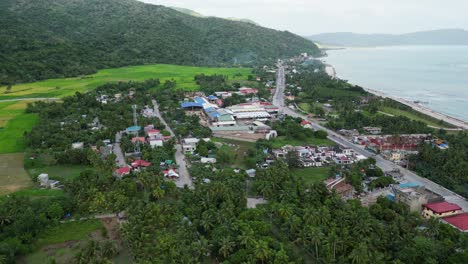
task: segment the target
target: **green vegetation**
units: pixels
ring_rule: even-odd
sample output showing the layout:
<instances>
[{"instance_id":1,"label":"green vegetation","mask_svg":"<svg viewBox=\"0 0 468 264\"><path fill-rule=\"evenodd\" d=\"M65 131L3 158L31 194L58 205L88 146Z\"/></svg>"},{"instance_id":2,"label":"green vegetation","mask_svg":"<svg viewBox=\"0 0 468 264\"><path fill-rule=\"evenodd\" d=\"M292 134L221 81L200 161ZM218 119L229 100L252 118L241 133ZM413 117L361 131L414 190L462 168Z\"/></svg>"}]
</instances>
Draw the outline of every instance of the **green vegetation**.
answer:
<instances>
[{"instance_id":1,"label":"green vegetation","mask_svg":"<svg viewBox=\"0 0 468 264\"><path fill-rule=\"evenodd\" d=\"M418 149L419 153L410 158L410 162L411 166L418 174L431 180L468 198L468 135L466 132L462 132L455 135L448 135L443 137L449 143L449 149L441 150L429 144L421 144Z\"/></svg>"},{"instance_id":2,"label":"green vegetation","mask_svg":"<svg viewBox=\"0 0 468 264\"><path fill-rule=\"evenodd\" d=\"M407 110L390 107L382 107L380 111L381 111L388 114L396 116L404 116L412 120L424 122L425 123L429 126L447 128L453 128L454 126L437 120L424 115L419 113L412 110Z\"/></svg>"},{"instance_id":3,"label":"green vegetation","mask_svg":"<svg viewBox=\"0 0 468 264\"><path fill-rule=\"evenodd\" d=\"M286 31L277 31L246 23L217 18L200 18L185 14L166 7L147 4L134 0L88 0L82 1L54 0L21 1L5 0L0 3L0 40L0 52L3 56L0 65L0 79L2 84L9 84L31 82L44 79L68 77L90 74L95 72L99 69L156 63L168 63L182 65L209 65L213 66L260 63L305 52L315 56L320 53L317 47L310 41Z\"/></svg>"},{"instance_id":4,"label":"green vegetation","mask_svg":"<svg viewBox=\"0 0 468 264\"><path fill-rule=\"evenodd\" d=\"M230 152L234 151L235 153L235 159L233 163L231 164L236 168L247 169L246 165L245 164L245 155L248 151L250 148L254 147L254 143L242 141L228 139L218 138L213 138L212 141L216 142L220 142L228 145Z\"/></svg>"},{"instance_id":5,"label":"green vegetation","mask_svg":"<svg viewBox=\"0 0 468 264\"><path fill-rule=\"evenodd\" d=\"M31 179L23 167L23 153L16 153L14 154L0 154L0 196L14 192L30 186L31 186Z\"/></svg>"},{"instance_id":6,"label":"green vegetation","mask_svg":"<svg viewBox=\"0 0 468 264\"><path fill-rule=\"evenodd\" d=\"M27 197L36 199L40 198L57 197L63 197L65 194L63 190L45 189L40 189L34 188L36 189L25 189L15 192L14 194L19 197Z\"/></svg>"},{"instance_id":7,"label":"green vegetation","mask_svg":"<svg viewBox=\"0 0 468 264\"><path fill-rule=\"evenodd\" d=\"M24 138L24 133L30 131L37 121L37 116L34 114L30 114L24 113L24 110L28 101L21 101L19 102L0 102L0 153L11 153L20 152L24 149L25 145Z\"/></svg>"},{"instance_id":8,"label":"green vegetation","mask_svg":"<svg viewBox=\"0 0 468 264\"><path fill-rule=\"evenodd\" d=\"M316 138L310 137L312 138L307 138L303 140L295 139L289 139L284 136L280 136L272 140L272 147L275 148L280 148L286 145L299 146L309 145L316 146L331 146L335 145L335 143L327 139L322 139Z\"/></svg>"},{"instance_id":9,"label":"green vegetation","mask_svg":"<svg viewBox=\"0 0 468 264\"><path fill-rule=\"evenodd\" d=\"M329 177L330 169L329 167L313 167L311 168L295 169L291 171L292 175L296 177L300 178L307 184L311 184L318 183L323 181Z\"/></svg>"},{"instance_id":10,"label":"green vegetation","mask_svg":"<svg viewBox=\"0 0 468 264\"><path fill-rule=\"evenodd\" d=\"M46 231L39 236L36 245L40 248L47 245L57 244L75 240L83 240L89 237L89 234L94 231L104 228L100 220L85 220L83 221L77 221L62 223L46 230Z\"/></svg>"},{"instance_id":11,"label":"green vegetation","mask_svg":"<svg viewBox=\"0 0 468 264\"><path fill-rule=\"evenodd\" d=\"M198 74L218 74L225 75L231 81L242 81L247 79L252 70L248 68L223 68L201 67L182 66L161 64L154 65L134 66L119 68L101 70L94 74L81 77L70 78L52 79L32 83L24 84L14 85L8 94L0 94L0 100L4 99L21 98L47 98L71 96L78 92L85 92L90 91L106 83L115 82L143 81L150 79L158 79L162 82L169 80L176 82L176 88L187 90L197 90L199 87L194 80L194 76ZM0 86L0 91L7 88Z\"/></svg>"},{"instance_id":12,"label":"green vegetation","mask_svg":"<svg viewBox=\"0 0 468 264\"><path fill-rule=\"evenodd\" d=\"M87 169L90 169L90 167L81 165L55 165L57 166L52 166L28 169L29 174L33 176L36 176L42 173L46 173L48 174L50 179L62 181L63 182L67 180L71 180L78 177L80 173Z\"/></svg>"}]
</instances>

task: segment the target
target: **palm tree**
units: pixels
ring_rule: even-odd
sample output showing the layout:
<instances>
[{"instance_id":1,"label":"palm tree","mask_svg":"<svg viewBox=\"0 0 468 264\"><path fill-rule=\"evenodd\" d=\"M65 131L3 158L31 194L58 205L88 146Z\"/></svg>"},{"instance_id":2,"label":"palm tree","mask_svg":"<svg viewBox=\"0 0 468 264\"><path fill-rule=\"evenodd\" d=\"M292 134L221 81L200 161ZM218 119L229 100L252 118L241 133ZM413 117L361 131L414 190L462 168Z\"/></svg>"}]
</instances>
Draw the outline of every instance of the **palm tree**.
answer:
<instances>
[{"instance_id":1,"label":"palm tree","mask_svg":"<svg viewBox=\"0 0 468 264\"><path fill-rule=\"evenodd\" d=\"M319 245L321 242L324 236L320 228L316 227L312 227L314 228L311 228L310 233L311 242L314 244L315 248L315 252L317 261L319 260Z\"/></svg>"},{"instance_id":2,"label":"palm tree","mask_svg":"<svg viewBox=\"0 0 468 264\"><path fill-rule=\"evenodd\" d=\"M225 260L234 249L235 245L235 243L231 241L230 237L224 237L221 241L221 246L219 250L219 254L221 254Z\"/></svg>"},{"instance_id":3,"label":"palm tree","mask_svg":"<svg viewBox=\"0 0 468 264\"><path fill-rule=\"evenodd\" d=\"M363 242L360 242L352 251L349 256L350 259L352 264L358 264L369 263L370 261L369 257L367 244Z\"/></svg>"},{"instance_id":4,"label":"palm tree","mask_svg":"<svg viewBox=\"0 0 468 264\"><path fill-rule=\"evenodd\" d=\"M271 251L267 242L263 240L260 240L256 242L254 247L255 257L260 260L262 264L270 258L271 252Z\"/></svg>"}]
</instances>

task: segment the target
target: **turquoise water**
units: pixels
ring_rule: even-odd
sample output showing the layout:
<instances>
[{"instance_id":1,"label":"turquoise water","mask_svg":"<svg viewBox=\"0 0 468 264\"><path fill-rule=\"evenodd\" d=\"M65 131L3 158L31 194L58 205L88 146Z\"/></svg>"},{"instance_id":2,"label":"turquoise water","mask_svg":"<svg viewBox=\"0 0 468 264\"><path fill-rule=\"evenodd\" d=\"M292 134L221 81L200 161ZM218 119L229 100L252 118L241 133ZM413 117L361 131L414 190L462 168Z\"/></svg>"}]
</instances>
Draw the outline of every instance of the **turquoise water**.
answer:
<instances>
[{"instance_id":1,"label":"turquoise water","mask_svg":"<svg viewBox=\"0 0 468 264\"><path fill-rule=\"evenodd\" d=\"M436 111L462 119L468 120L468 46L401 46L399 47L359 48L354 48L327 51L328 55L324 60L335 67L338 77L363 87L369 88L412 101L421 101L423 105Z\"/></svg>"}]
</instances>

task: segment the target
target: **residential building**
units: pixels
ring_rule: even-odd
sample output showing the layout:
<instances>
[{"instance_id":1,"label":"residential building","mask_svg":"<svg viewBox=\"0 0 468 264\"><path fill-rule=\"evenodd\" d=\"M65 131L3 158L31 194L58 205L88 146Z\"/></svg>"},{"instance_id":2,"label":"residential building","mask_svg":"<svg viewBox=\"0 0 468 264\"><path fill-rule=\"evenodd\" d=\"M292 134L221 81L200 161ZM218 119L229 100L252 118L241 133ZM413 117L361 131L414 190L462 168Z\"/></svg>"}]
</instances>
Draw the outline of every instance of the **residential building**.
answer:
<instances>
[{"instance_id":1,"label":"residential building","mask_svg":"<svg viewBox=\"0 0 468 264\"><path fill-rule=\"evenodd\" d=\"M182 140L182 147L185 154L193 154L196 150L197 145L199 141L199 139L195 138L186 138Z\"/></svg>"},{"instance_id":2,"label":"residential building","mask_svg":"<svg viewBox=\"0 0 468 264\"><path fill-rule=\"evenodd\" d=\"M365 129L363 130L370 134L375 135L381 134L382 130L381 128L377 127L366 127L362 128Z\"/></svg>"},{"instance_id":3,"label":"residential building","mask_svg":"<svg viewBox=\"0 0 468 264\"><path fill-rule=\"evenodd\" d=\"M393 188L393 192L395 193L395 197L396 201L404 203L409 206L411 212L421 212L423 205L429 203L440 202L444 200L441 196L427 190L422 186L412 183L399 184L400 185Z\"/></svg>"},{"instance_id":4,"label":"residential building","mask_svg":"<svg viewBox=\"0 0 468 264\"><path fill-rule=\"evenodd\" d=\"M462 208L456 204L447 202L443 201L445 202L430 203L423 205L423 211L422 213L423 217L428 218L435 217L437 218L441 218L450 216L462 213Z\"/></svg>"},{"instance_id":5,"label":"residential building","mask_svg":"<svg viewBox=\"0 0 468 264\"><path fill-rule=\"evenodd\" d=\"M463 213L456 215L443 218L441 220L451 225L456 228L462 232L468 232L468 211L467 213Z\"/></svg>"}]
</instances>

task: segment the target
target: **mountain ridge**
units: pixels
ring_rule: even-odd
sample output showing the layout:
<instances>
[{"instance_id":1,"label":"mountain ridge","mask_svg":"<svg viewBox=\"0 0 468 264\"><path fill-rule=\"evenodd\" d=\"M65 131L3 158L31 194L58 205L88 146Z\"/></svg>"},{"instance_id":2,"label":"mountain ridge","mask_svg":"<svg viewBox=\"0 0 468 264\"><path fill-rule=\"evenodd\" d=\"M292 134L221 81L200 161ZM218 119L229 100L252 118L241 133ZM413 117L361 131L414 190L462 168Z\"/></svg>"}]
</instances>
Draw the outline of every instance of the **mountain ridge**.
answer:
<instances>
[{"instance_id":1,"label":"mountain ridge","mask_svg":"<svg viewBox=\"0 0 468 264\"><path fill-rule=\"evenodd\" d=\"M323 45L346 46L377 46L400 45L468 45L468 31L461 29L441 29L437 30L422 31L402 34L361 34L349 32L339 32L318 34L305 37L315 42Z\"/></svg>"},{"instance_id":2,"label":"mountain ridge","mask_svg":"<svg viewBox=\"0 0 468 264\"><path fill-rule=\"evenodd\" d=\"M179 12L167 7L145 3L134 0L1 0L0 5L0 38L5 41L0 42L0 83L6 84L30 82L44 79L69 77L94 73L99 69L126 66L158 63L188 65L218 66L247 65L294 55L304 52L314 55L320 54L318 48L309 40L286 31L278 31L247 23L211 17L201 18Z\"/></svg>"}]
</instances>

